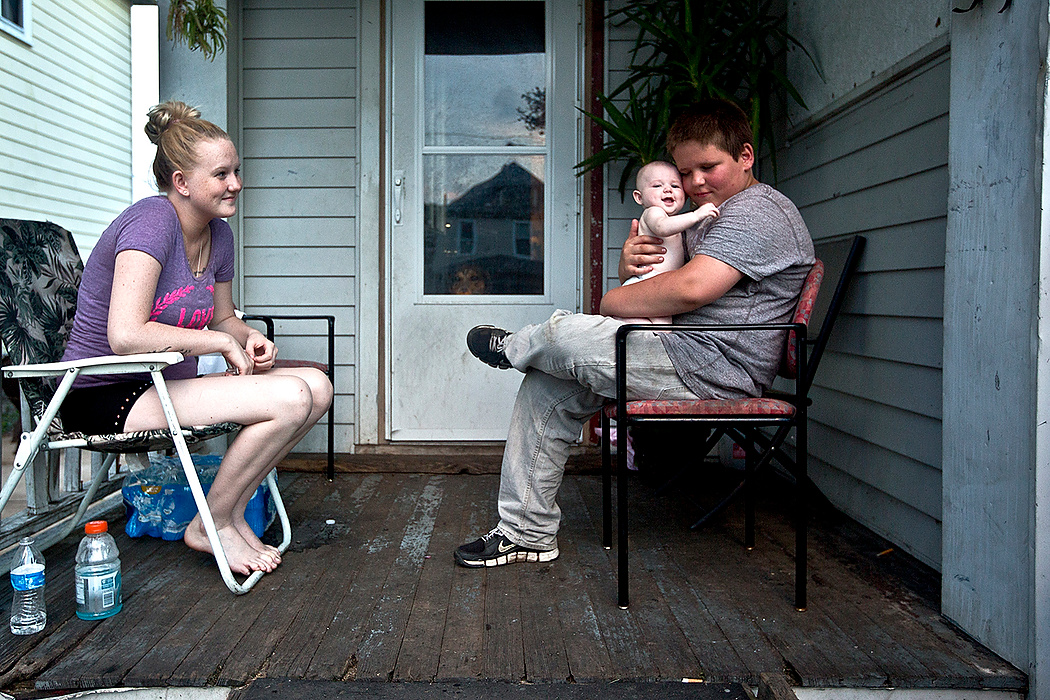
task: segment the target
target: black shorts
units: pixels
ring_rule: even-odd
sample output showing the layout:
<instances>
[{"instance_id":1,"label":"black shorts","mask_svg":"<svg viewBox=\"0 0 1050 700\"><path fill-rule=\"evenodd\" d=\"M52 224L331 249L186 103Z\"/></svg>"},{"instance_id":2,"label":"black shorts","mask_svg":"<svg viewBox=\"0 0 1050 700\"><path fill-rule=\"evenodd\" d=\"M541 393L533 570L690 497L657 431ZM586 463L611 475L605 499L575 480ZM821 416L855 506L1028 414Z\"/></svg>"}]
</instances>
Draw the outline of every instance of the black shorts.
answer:
<instances>
[{"instance_id":1,"label":"black shorts","mask_svg":"<svg viewBox=\"0 0 1050 700\"><path fill-rule=\"evenodd\" d=\"M71 389L60 410L64 429L68 432L82 432L86 434L108 434L124 432L125 421L135 401L153 385L153 381L126 381L91 387Z\"/></svg>"}]
</instances>

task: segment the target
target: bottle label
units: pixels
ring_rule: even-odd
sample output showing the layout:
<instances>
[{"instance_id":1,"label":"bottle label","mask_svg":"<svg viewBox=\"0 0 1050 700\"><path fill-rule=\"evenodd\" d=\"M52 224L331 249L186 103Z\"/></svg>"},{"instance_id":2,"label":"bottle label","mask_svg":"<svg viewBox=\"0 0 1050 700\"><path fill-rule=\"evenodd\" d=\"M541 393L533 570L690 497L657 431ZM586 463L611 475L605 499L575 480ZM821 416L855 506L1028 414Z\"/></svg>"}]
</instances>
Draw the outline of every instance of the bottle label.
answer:
<instances>
[{"instance_id":1,"label":"bottle label","mask_svg":"<svg viewBox=\"0 0 1050 700\"><path fill-rule=\"evenodd\" d=\"M88 612L97 613L102 612L114 607L120 603L120 571L110 573L94 575L75 574L76 603L80 606L85 606Z\"/></svg>"},{"instance_id":2,"label":"bottle label","mask_svg":"<svg viewBox=\"0 0 1050 700\"><path fill-rule=\"evenodd\" d=\"M45 584L45 569L44 564L34 563L21 565L10 572L10 577L13 588L17 591L27 591L42 588Z\"/></svg>"}]
</instances>

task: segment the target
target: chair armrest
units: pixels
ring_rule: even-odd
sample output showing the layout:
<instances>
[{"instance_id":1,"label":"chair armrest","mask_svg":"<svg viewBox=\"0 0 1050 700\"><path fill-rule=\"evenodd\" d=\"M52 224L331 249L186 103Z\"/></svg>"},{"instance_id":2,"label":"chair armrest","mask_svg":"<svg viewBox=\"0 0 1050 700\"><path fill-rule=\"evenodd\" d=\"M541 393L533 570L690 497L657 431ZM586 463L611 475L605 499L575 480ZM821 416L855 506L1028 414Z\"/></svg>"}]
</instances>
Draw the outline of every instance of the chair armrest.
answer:
<instances>
[{"instance_id":1,"label":"chair armrest","mask_svg":"<svg viewBox=\"0 0 1050 700\"><path fill-rule=\"evenodd\" d=\"M616 398L618 415L626 415L627 391L626 371L627 359L627 338L630 333L640 331L703 331L707 332L724 331L764 331L779 330L795 332L799 346L799 376L804 376L805 366L806 324L785 322L786 323L726 324L625 324L618 328L616 334L615 362L616 382ZM795 399L799 404L804 400L802 382L795 381Z\"/></svg>"},{"instance_id":2,"label":"chair armrest","mask_svg":"<svg viewBox=\"0 0 1050 700\"><path fill-rule=\"evenodd\" d=\"M57 376L78 368L81 376L101 374L119 374L149 372L161 369L182 361L185 357L179 352L161 352L124 355L113 355L50 363L11 365L3 367L3 377L16 379L34 377Z\"/></svg>"},{"instance_id":3,"label":"chair armrest","mask_svg":"<svg viewBox=\"0 0 1050 700\"><path fill-rule=\"evenodd\" d=\"M309 314L272 314L250 313L240 313L240 318L244 321L259 321L265 324L267 338L273 342L275 335L275 320L312 321L325 321L327 325L328 358L327 363L329 379L334 383L335 349L335 315Z\"/></svg>"}]
</instances>

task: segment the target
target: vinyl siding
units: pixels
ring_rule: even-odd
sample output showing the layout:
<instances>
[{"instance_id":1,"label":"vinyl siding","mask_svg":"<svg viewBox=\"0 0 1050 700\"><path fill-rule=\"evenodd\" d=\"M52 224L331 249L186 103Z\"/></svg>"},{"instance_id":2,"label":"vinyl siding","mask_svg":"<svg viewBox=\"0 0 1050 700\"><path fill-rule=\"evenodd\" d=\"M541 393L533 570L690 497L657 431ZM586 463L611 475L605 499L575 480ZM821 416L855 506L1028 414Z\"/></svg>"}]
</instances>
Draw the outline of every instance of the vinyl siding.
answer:
<instances>
[{"instance_id":1,"label":"vinyl siding","mask_svg":"<svg viewBox=\"0 0 1050 700\"><path fill-rule=\"evenodd\" d=\"M131 126L130 3L126 0L34 0L32 11L32 46L0 32L0 217L51 220L73 232L82 256L86 258L95 241L112 219L131 203Z\"/></svg>"},{"instance_id":2,"label":"vinyl siding","mask_svg":"<svg viewBox=\"0 0 1050 700\"><path fill-rule=\"evenodd\" d=\"M242 52L240 60L240 148L246 185L241 204L242 303L247 312L283 314L333 314L336 318L336 452L352 452L355 438L354 409L356 392L357 338L356 326L357 250L358 105L357 100L358 4L333 0L244 0L241 10ZM327 355L324 322L288 321L277 323L281 357L324 359ZM324 452L327 444L327 424L323 419L296 449L306 452Z\"/></svg>"},{"instance_id":3,"label":"vinyl siding","mask_svg":"<svg viewBox=\"0 0 1050 700\"><path fill-rule=\"evenodd\" d=\"M943 335L944 263L948 176L948 53L879 87L860 102L813 124L779 153L779 188L799 206L815 241L856 233L868 238L856 279L811 390L811 477L830 500L843 511L936 568L941 562L941 411Z\"/></svg>"}]
</instances>

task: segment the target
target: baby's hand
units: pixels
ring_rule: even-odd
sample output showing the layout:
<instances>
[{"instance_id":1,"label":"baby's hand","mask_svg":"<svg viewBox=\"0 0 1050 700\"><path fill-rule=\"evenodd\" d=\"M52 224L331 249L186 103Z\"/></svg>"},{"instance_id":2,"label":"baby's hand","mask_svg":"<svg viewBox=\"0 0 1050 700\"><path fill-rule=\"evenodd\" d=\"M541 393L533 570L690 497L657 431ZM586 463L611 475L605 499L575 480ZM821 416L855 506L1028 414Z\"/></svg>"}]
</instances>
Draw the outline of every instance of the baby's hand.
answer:
<instances>
[{"instance_id":1,"label":"baby's hand","mask_svg":"<svg viewBox=\"0 0 1050 700\"><path fill-rule=\"evenodd\" d=\"M702 221L711 218L715 218L720 214L716 206L710 203L706 203L697 209L697 213L700 221Z\"/></svg>"}]
</instances>

